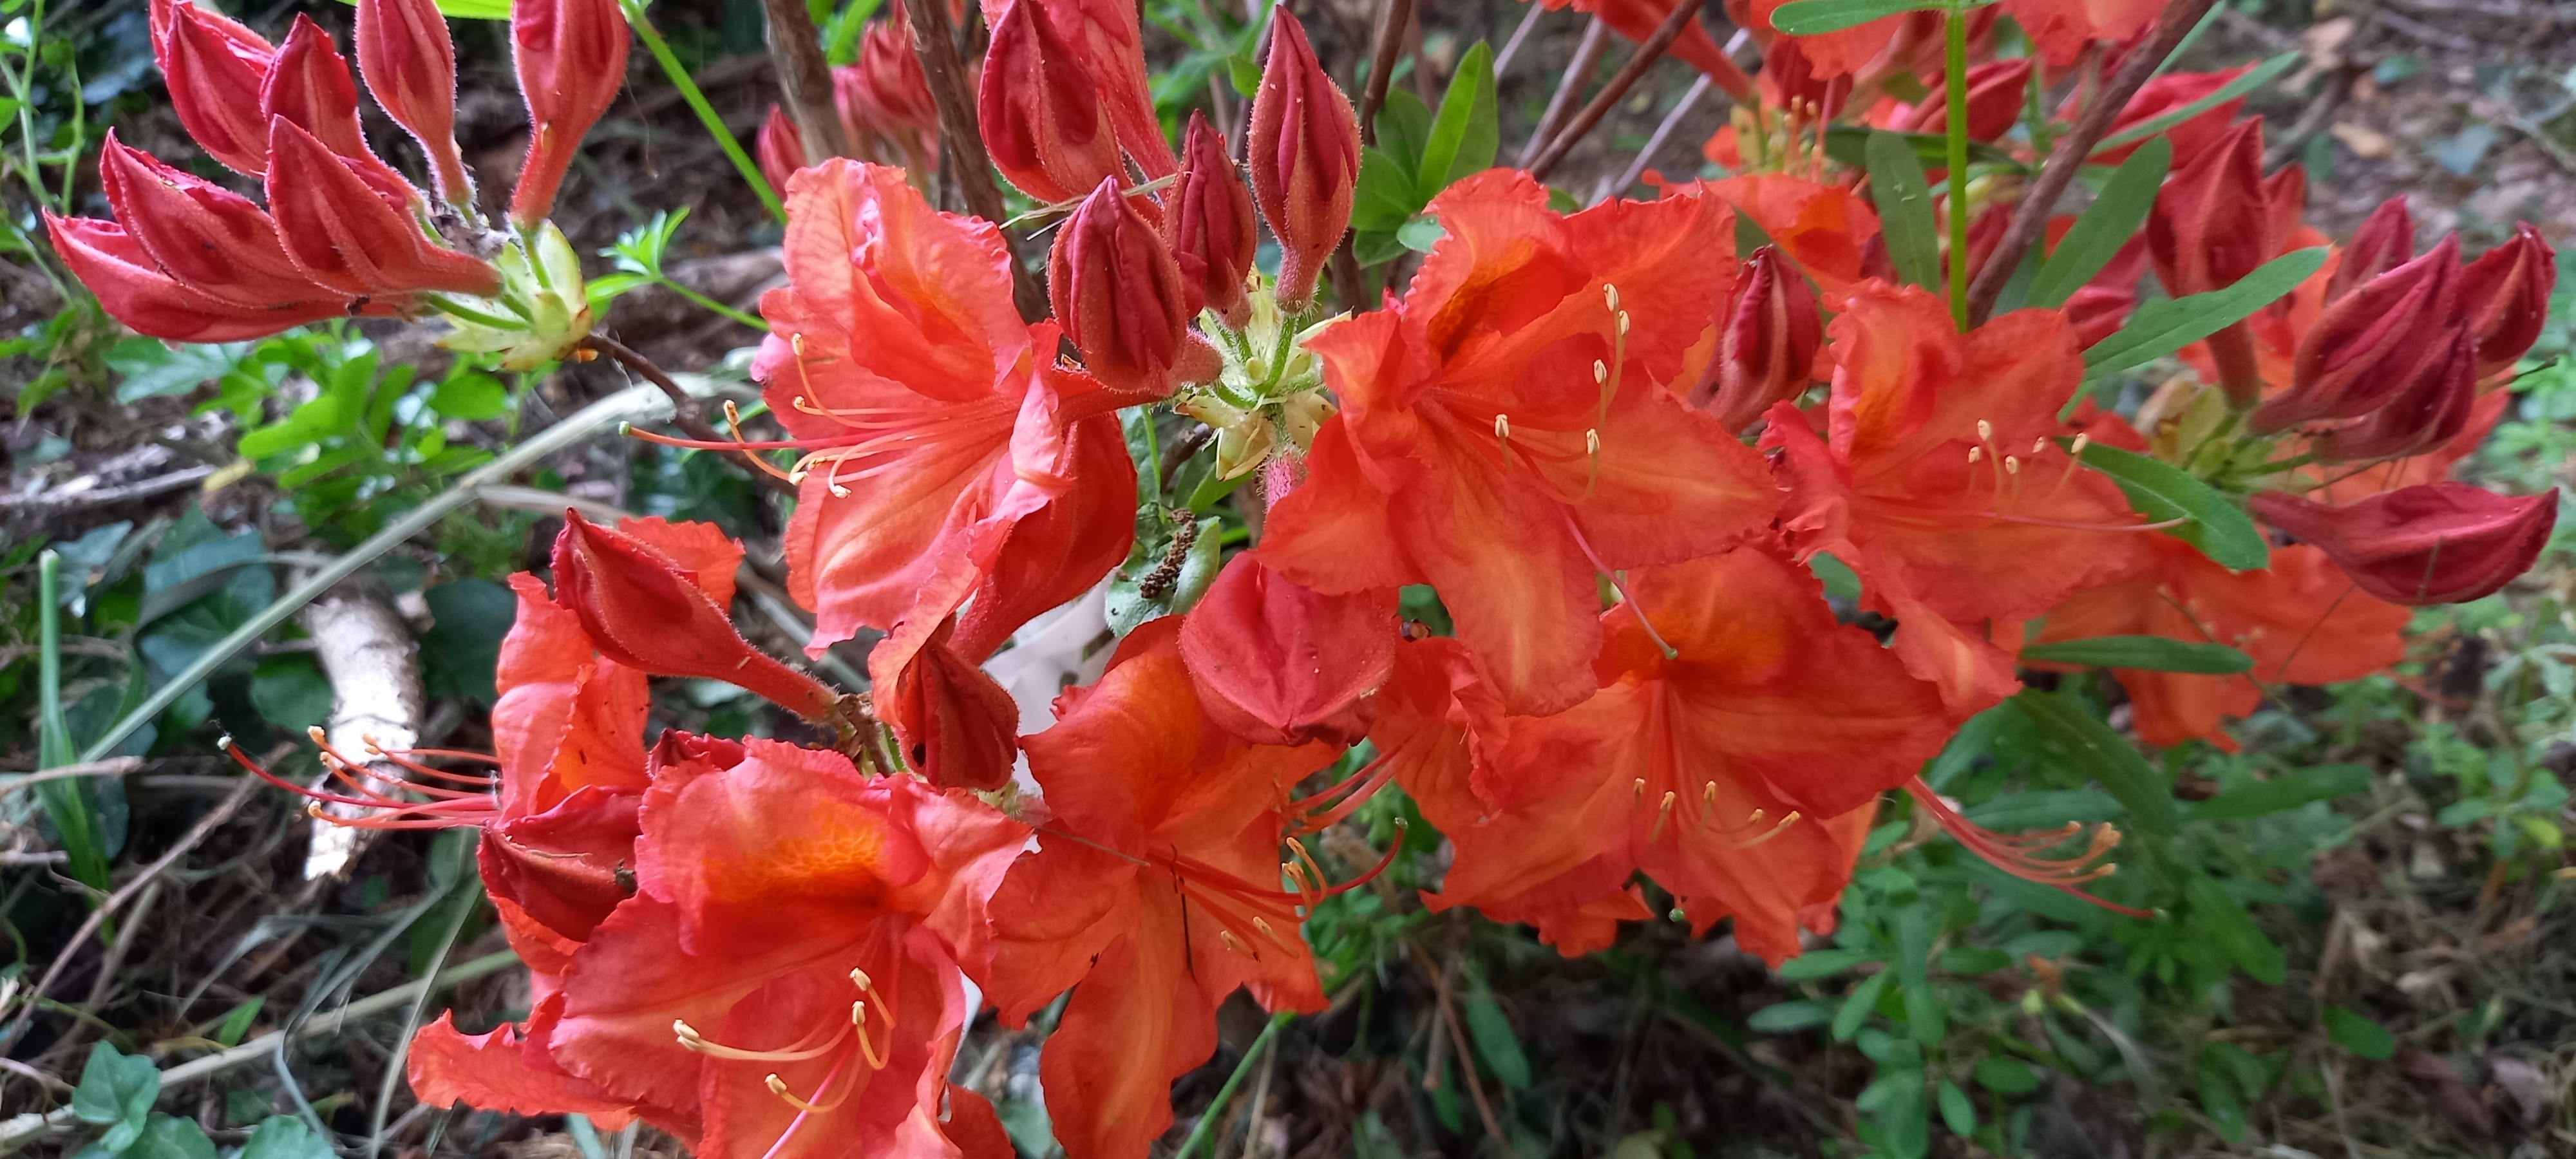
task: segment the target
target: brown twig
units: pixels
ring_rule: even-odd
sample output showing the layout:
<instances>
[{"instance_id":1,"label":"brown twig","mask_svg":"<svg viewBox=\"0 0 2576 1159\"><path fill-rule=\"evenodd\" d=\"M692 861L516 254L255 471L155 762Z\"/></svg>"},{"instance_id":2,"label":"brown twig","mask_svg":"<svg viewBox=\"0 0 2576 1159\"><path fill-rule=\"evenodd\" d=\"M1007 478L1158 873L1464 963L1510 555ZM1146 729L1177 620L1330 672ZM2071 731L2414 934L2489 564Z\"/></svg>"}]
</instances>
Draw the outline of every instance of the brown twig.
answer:
<instances>
[{"instance_id":1,"label":"brown twig","mask_svg":"<svg viewBox=\"0 0 2576 1159\"><path fill-rule=\"evenodd\" d=\"M1703 74L1696 78L1692 85L1658 125L1644 146L1620 174L1612 185L1594 200L1599 201L1624 194L1639 181L1657 153L1661 151L1681 121L1713 85L1711 78Z\"/></svg>"},{"instance_id":2,"label":"brown twig","mask_svg":"<svg viewBox=\"0 0 2576 1159\"><path fill-rule=\"evenodd\" d=\"M36 772L0 785L0 797L45 781L92 776L122 776L139 769L143 763L140 758L128 756L61 766Z\"/></svg>"},{"instance_id":3,"label":"brown twig","mask_svg":"<svg viewBox=\"0 0 2576 1159\"><path fill-rule=\"evenodd\" d=\"M816 28L803 0L762 0L767 18L769 56L774 65L787 109L797 129L808 164L818 164L831 157L850 156L850 145L839 119L831 70Z\"/></svg>"},{"instance_id":4,"label":"brown twig","mask_svg":"<svg viewBox=\"0 0 2576 1159\"><path fill-rule=\"evenodd\" d=\"M1586 135L1650 68L1659 61L1668 47L1697 17L1706 0L1683 0L1638 48L1603 89L1594 95L1528 168L1533 178L1542 181L1581 138Z\"/></svg>"},{"instance_id":5,"label":"brown twig","mask_svg":"<svg viewBox=\"0 0 2576 1159\"><path fill-rule=\"evenodd\" d=\"M159 858L106 898L82 923L31 990L20 999L22 1006L3 1038L8 1044L5 1051L24 1041L25 1028L39 1007L39 1001L50 989L86 942L92 939L108 919L226 821L266 782L245 776L235 790L215 806Z\"/></svg>"},{"instance_id":6,"label":"brown twig","mask_svg":"<svg viewBox=\"0 0 2576 1159\"><path fill-rule=\"evenodd\" d=\"M1362 145L1375 145L1374 119L1384 102L1394 68L1404 44L1407 26L1411 23L1415 5L1414 0L1387 0L1375 36L1367 80L1358 114Z\"/></svg>"},{"instance_id":7,"label":"brown twig","mask_svg":"<svg viewBox=\"0 0 2576 1159\"><path fill-rule=\"evenodd\" d=\"M1468 1042L1443 970L1419 945L1409 945L1409 949L1417 965L1430 979L1435 988L1438 1013L1452 1041L1452 1048L1458 1059L1458 1072L1462 1077L1490 1137L1508 1154L1514 1152L1509 1137L1503 1130L1474 1070L1473 1053Z\"/></svg>"},{"instance_id":8,"label":"brown twig","mask_svg":"<svg viewBox=\"0 0 2576 1159\"><path fill-rule=\"evenodd\" d=\"M994 176L989 153L981 138L974 96L967 88L966 71L946 4L902 0L902 8L937 111L942 146L953 163L948 167L969 211L998 225L1008 218L1003 196ZM1046 294L1014 251L1011 264L1015 301L1024 319L1035 322L1049 313Z\"/></svg>"},{"instance_id":9,"label":"brown twig","mask_svg":"<svg viewBox=\"0 0 2576 1159\"><path fill-rule=\"evenodd\" d=\"M582 347L604 355L663 391L672 401L674 410L673 421L690 439L712 443L727 441L708 422L698 401L647 357L607 336L594 333L582 339ZM755 478L774 491L791 496L797 494L797 487L754 460L750 451L725 451L720 453L742 465Z\"/></svg>"},{"instance_id":10,"label":"brown twig","mask_svg":"<svg viewBox=\"0 0 2576 1159\"><path fill-rule=\"evenodd\" d=\"M2131 52L2108 84L2088 104L2072 129L2057 141L2044 168L2019 203L2005 233L1971 285L1968 302L1970 326L1983 325L2025 253L2038 240L2059 199L2093 149L2135 93L2151 78L2155 70L2214 4L2216 0L2172 0L2146 41Z\"/></svg>"},{"instance_id":11,"label":"brown twig","mask_svg":"<svg viewBox=\"0 0 2576 1159\"><path fill-rule=\"evenodd\" d=\"M1522 159L1525 166L1548 144L1567 110L1586 87L1606 47L1607 25L1597 14L1589 22L1566 69L1522 152Z\"/></svg>"}]
</instances>

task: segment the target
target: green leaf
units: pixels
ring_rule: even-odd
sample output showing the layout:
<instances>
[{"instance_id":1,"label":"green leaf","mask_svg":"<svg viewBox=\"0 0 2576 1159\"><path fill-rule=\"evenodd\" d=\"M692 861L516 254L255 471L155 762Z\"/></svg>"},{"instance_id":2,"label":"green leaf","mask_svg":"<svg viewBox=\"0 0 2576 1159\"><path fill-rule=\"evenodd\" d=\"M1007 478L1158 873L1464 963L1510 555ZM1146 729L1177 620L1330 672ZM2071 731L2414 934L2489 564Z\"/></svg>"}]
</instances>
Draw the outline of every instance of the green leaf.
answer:
<instances>
[{"instance_id":1,"label":"green leaf","mask_svg":"<svg viewBox=\"0 0 2576 1159\"><path fill-rule=\"evenodd\" d=\"M1989 1057L1979 1061L1974 1068L1973 1077L1978 1084L1999 1094L2012 1095L2027 1094L2040 1086L2040 1078L2029 1064L2018 1060L1998 1057Z\"/></svg>"},{"instance_id":2,"label":"green leaf","mask_svg":"<svg viewBox=\"0 0 2576 1159\"><path fill-rule=\"evenodd\" d=\"M1938 1107L1945 1126L1953 1133L1964 1137L1974 1134L1978 1120L1974 1107L1964 1091L1947 1078L1937 1083Z\"/></svg>"},{"instance_id":3,"label":"green leaf","mask_svg":"<svg viewBox=\"0 0 2576 1159\"><path fill-rule=\"evenodd\" d=\"M116 401L126 405L145 398L185 393L204 382L224 377L252 348L252 343L206 344L185 343L174 346L152 338L134 338L118 342L103 356L107 367L123 377L115 392Z\"/></svg>"},{"instance_id":4,"label":"green leaf","mask_svg":"<svg viewBox=\"0 0 2576 1159\"><path fill-rule=\"evenodd\" d=\"M437 385L429 401L430 408L443 417L469 421L489 420L501 416L507 408L507 390L498 380L477 372L464 371L447 376Z\"/></svg>"},{"instance_id":5,"label":"green leaf","mask_svg":"<svg viewBox=\"0 0 2576 1159\"><path fill-rule=\"evenodd\" d=\"M2202 98L2142 123L2106 137L2092 151L2098 153L2163 133L2222 104L2242 96L2268 83L2275 77L2297 64L2301 54L2296 49L2278 54Z\"/></svg>"},{"instance_id":6,"label":"green leaf","mask_svg":"<svg viewBox=\"0 0 2576 1159\"><path fill-rule=\"evenodd\" d=\"M1901 995L1908 1030L1915 1041L1926 1046L1936 1046L1946 1034L1945 1010L1930 982L1931 945L1935 931L1930 907L1918 904L1899 908L1892 921L1897 945L1894 963L1902 985Z\"/></svg>"},{"instance_id":7,"label":"green leaf","mask_svg":"<svg viewBox=\"0 0 2576 1159\"><path fill-rule=\"evenodd\" d=\"M2252 978L2267 985L2280 985L2286 977L2282 952L2259 928L2246 908L2210 876L2196 873L2186 886L2186 899L2190 906L2190 925L2220 948Z\"/></svg>"},{"instance_id":8,"label":"green leaf","mask_svg":"<svg viewBox=\"0 0 2576 1159\"><path fill-rule=\"evenodd\" d=\"M2287 295L2321 266L2329 250L2324 246L2294 251L2269 261L2226 288L2180 298L2152 300L2140 306L2125 326L2084 351L2087 378L2094 378L2135 367L2174 352L2248 316Z\"/></svg>"},{"instance_id":9,"label":"green leaf","mask_svg":"<svg viewBox=\"0 0 2576 1159\"><path fill-rule=\"evenodd\" d=\"M1902 140L1913 148L1919 162L1928 167L1947 165L1947 140L1944 135L1873 129L1865 126L1844 125L1828 128L1825 141L1827 158L1855 168L1865 167L1867 142L1869 138L1882 132ZM2023 169L2021 163L2007 151L1988 143L1970 141L1969 154L1972 165L1985 165Z\"/></svg>"},{"instance_id":10,"label":"green leaf","mask_svg":"<svg viewBox=\"0 0 2576 1159\"><path fill-rule=\"evenodd\" d=\"M334 1159L334 1153L326 1141L317 1136L300 1119L281 1115L264 1118L245 1143L237 1159Z\"/></svg>"},{"instance_id":11,"label":"green leaf","mask_svg":"<svg viewBox=\"0 0 2576 1159\"><path fill-rule=\"evenodd\" d=\"M1843 949L1826 949L1806 952L1781 964L1776 973L1784 980L1799 981L1825 978L1841 973L1873 958L1863 951Z\"/></svg>"},{"instance_id":12,"label":"green leaf","mask_svg":"<svg viewBox=\"0 0 2576 1159\"><path fill-rule=\"evenodd\" d=\"M1754 1012L1747 1020L1747 1026L1754 1030L1769 1033L1780 1033L1811 1028L1825 1025L1832 1020L1832 1013L1824 1003L1808 1000L1792 1000L1771 1005Z\"/></svg>"},{"instance_id":13,"label":"green leaf","mask_svg":"<svg viewBox=\"0 0 2576 1159\"><path fill-rule=\"evenodd\" d=\"M1849 1041L1856 1035L1868 1016L1876 1007L1881 996L1894 979L1893 971L1882 971L1866 978L1846 997L1833 1016L1831 1032L1836 1041Z\"/></svg>"},{"instance_id":14,"label":"green leaf","mask_svg":"<svg viewBox=\"0 0 2576 1159\"><path fill-rule=\"evenodd\" d=\"M2179 811L2165 779L2126 739L2069 699L2036 690L2025 690L2011 700L2051 738L2075 758L2076 767L2092 774L2123 806L2139 833L2168 838L2179 830Z\"/></svg>"},{"instance_id":15,"label":"green leaf","mask_svg":"<svg viewBox=\"0 0 2576 1159\"><path fill-rule=\"evenodd\" d=\"M1941 5L1920 0L1793 0L1773 10L1771 22L1774 31L1793 36L1812 36L1851 28L1870 21L1898 13L1939 9Z\"/></svg>"},{"instance_id":16,"label":"green leaf","mask_svg":"<svg viewBox=\"0 0 2576 1159\"><path fill-rule=\"evenodd\" d=\"M1515 1090L1526 1089L1532 1082L1531 1067L1511 1025L1490 991L1480 984L1472 984L1461 998L1462 1014L1478 1054L1486 1069L1507 1087Z\"/></svg>"},{"instance_id":17,"label":"green leaf","mask_svg":"<svg viewBox=\"0 0 2576 1159\"><path fill-rule=\"evenodd\" d=\"M299 736L308 728L325 723L333 703L333 689L309 655L292 653L263 658L253 673L250 692L252 704L263 718L282 732Z\"/></svg>"},{"instance_id":18,"label":"green leaf","mask_svg":"<svg viewBox=\"0 0 2576 1159\"><path fill-rule=\"evenodd\" d=\"M253 1021L264 1006L265 995L255 995L228 1011L213 1038L227 1048L238 1045L246 1034Z\"/></svg>"},{"instance_id":19,"label":"green leaf","mask_svg":"<svg viewBox=\"0 0 2576 1159\"><path fill-rule=\"evenodd\" d=\"M2373 1020L2341 1006L2328 1004L2323 1008L2322 1021L2331 1041L2355 1054L2374 1061L2387 1061L2394 1055L2395 1041L2390 1032Z\"/></svg>"},{"instance_id":20,"label":"green leaf","mask_svg":"<svg viewBox=\"0 0 2576 1159\"><path fill-rule=\"evenodd\" d=\"M2188 473L2153 458L2097 443L2084 448L2081 461L2118 483L2134 509L2153 523L2181 519L2188 521L2165 531L2193 545L2212 561L2238 572L2268 567L2268 547L2260 530L2236 503Z\"/></svg>"},{"instance_id":21,"label":"green leaf","mask_svg":"<svg viewBox=\"0 0 2576 1159\"><path fill-rule=\"evenodd\" d=\"M1962 810L1964 816L1979 826L2001 832L2062 827L2070 822L2095 822L2113 820L2121 814L2123 807L2115 797L2089 789L2069 790L2042 790L2000 794Z\"/></svg>"},{"instance_id":22,"label":"green leaf","mask_svg":"<svg viewBox=\"0 0 2576 1159\"><path fill-rule=\"evenodd\" d=\"M2344 764L2309 767L2283 771L2271 778L2223 791L2218 796L2188 805L2185 812L2192 820L2242 820L2288 810L2316 801L2328 800L2366 791L2372 777L2369 769L2365 766Z\"/></svg>"},{"instance_id":23,"label":"green leaf","mask_svg":"<svg viewBox=\"0 0 2576 1159\"><path fill-rule=\"evenodd\" d=\"M74 1116L85 1123L112 1127L99 1144L108 1152L123 1152L133 1145L146 1129L146 1119L162 1088L159 1070L148 1057L123 1055L108 1043L102 1042L93 1045L71 1103Z\"/></svg>"},{"instance_id":24,"label":"green leaf","mask_svg":"<svg viewBox=\"0 0 2576 1159\"><path fill-rule=\"evenodd\" d=\"M1361 169L1354 195L1352 221L1353 229L1365 232L1392 232L1422 209L1424 201L1417 197L1411 168L1402 160L1376 147L1364 148Z\"/></svg>"},{"instance_id":25,"label":"green leaf","mask_svg":"<svg viewBox=\"0 0 2576 1159\"><path fill-rule=\"evenodd\" d=\"M1426 254L1432 251L1439 241L1447 236L1445 229L1438 220L1427 215L1418 215L1405 223L1395 233L1396 240L1405 249Z\"/></svg>"},{"instance_id":26,"label":"green leaf","mask_svg":"<svg viewBox=\"0 0 2576 1159\"><path fill-rule=\"evenodd\" d=\"M465 578L426 589L422 594L433 618L433 625L419 636L425 689L432 695L474 700L488 706L498 700L494 680L501 640L514 622L518 600L509 588L485 579Z\"/></svg>"},{"instance_id":27,"label":"green leaf","mask_svg":"<svg viewBox=\"0 0 2576 1159\"><path fill-rule=\"evenodd\" d=\"M436 6L442 14L452 18L490 20L507 20L510 16L512 0L435 0ZM353 6L357 0L343 0Z\"/></svg>"},{"instance_id":28,"label":"green leaf","mask_svg":"<svg viewBox=\"0 0 2576 1159\"><path fill-rule=\"evenodd\" d=\"M1363 267L1378 265L1396 259L1409 251L1397 230L1355 231L1352 241L1354 259Z\"/></svg>"},{"instance_id":29,"label":"green leaf","mask_svg":"<svg viewBox=\"0 0 2576 1159\"><path fill-rule=\"evenodd\" d=\"M1463 55L1448 87L1422 153L1418 170L1417 191L1425 203L1458 179L1493 166L1499 145L1498 107L1490 46L1481 40Z\"/></svg>"},{"instance_id":30,"label":"green leaf","mask_svg":"<svg viewBox=\"0 0 2576 1159\"><path fill-rule=\"evenodd\" d=\"M1414 176L1420 172L1433 128L1433 114L1418 96L1406 88L1390 87L1376 118L1376 138L1374 146L1399 163L1407 189L1419 188Z\"/></svg>"},{"instance_id":31,"label":"green leaf","mask_svg":"<svg viewBox=\"0 0 2576 1159\"><path fill-rule=\"evenodd\" d=\"M1939 277L1937 229L1924 169L1912 146L1897 134L1881 130L1870 133L1865 148L1871 188L1894 269L1902 282L1936 288Z\"/></svg>"},{"instance_id":32,"label":"green leaf","mask_svg":"<svg viewBox=\"0 0 2576 1159\"><path fill-rule=\"evenodd\" d=\"M2250 671L2253 659L2234 648L2212 643L2193 643L2160 636L2126 635L2087 638L2024 646L2020 654L2022 659L2095 667L2221 675Z\"/></svg>"},{"instance_id":33,"label":"green leaf","mask_svg":"<svg viewBox=\"0 0 2576 1159\"><path fill-rule=\"evenodd\" d=\"M2171 164L2171 141L2159 138L2141 147L2123 162L2041 265L2030 287L2027 305L2055 309L2092 278L2130 241L2145 221Z\"/></svg>"},{"instance_id":34,"label":"green leaf","mask_svg":"<svg viewBox=\"0 0 2576 1159\"><path fill-rule=\"evenodd\" d=\"M1262 68L1247 55L1238 53L1227 57L1225 61L1230 82L1239 95L1247 99L1255 96L1259 90Z\"/></svg>"},{"instance_id":35,"label":"green leaf","mask_svg":"<svg viewBox=\"0 0 2576 1159\"><path fill-rule=\"evenodd\" d=\"M1974 947L1962 946L1944 950L1936 959L1937 966L1946 973L1968 975L1991 973L2008 968L2013 962L2012 956L2003 950L1987 947Z\"/></svg>"},{"instance_id":36,"label":"green leaf","mask_svg":"<svg viewBox=\"0 0 2576 1159\"><path fill-rule=\"evenodd\" d=\"M156 1113L151 1115L139 1139L125 1153L126 1159L216 1159L216 1151L212 1142L194 1120Z\"/></svg>"}]
</instances>

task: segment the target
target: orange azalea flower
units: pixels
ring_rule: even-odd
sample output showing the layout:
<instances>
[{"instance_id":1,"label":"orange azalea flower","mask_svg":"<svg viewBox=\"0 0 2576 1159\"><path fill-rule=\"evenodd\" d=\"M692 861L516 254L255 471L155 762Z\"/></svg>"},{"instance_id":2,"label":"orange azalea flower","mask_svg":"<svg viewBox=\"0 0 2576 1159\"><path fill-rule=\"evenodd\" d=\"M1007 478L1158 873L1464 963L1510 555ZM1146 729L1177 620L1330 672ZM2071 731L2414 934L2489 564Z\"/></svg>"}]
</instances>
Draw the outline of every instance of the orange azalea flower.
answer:
<instances>
[{"instance_id":1,"label":"orange azalea flower","mask_svg":"<svg viewBox=\"0 0 2576 1159\"><path fill-rule=\"evenodd\" d=\"M990 903L995 949L984 983L1006 1024L1017 1025L1068 987L1074 993L1040 1060L1054 1131L1071 1159L1130 1159L1171 1125L1170 1083L1208 1058L1216 1046L1214 1011L1240 985L1271 1009L1318 1010L1325 1002L1299 923L1322 883L1301 867L1298 893L1280 889L1291 785L1332 762L1340 749L1320 742L1291 747L1251 745L1227 733L1202 707L1180 653L1183 616L1152 620L1128 635L1099 681L1058 698L1056 725L1021 742L1054 822L1039 826L1039 849L1021 856Z\"/></svg>"},{"instance_id":2,"label":"orange azalea flower","mask_svg":"<svg viewBox=\"0 0 2576 1159\"><path fill-rule=\"evenodd\" d=\"M1641 870L1675 895L1698 934L1730 914L1739 943L1775 964L1799 952L1799 928L1827 931L1881 791L1903 784L1940 748L1957 722L1931 685L1913 677L1865 629L1836 625L1816 580L1763 546L1747 546L1720 556L1638 571L1631 579L1636 600L1608 611L1598 695L1555 717L1502 717L1439 641L1408 644L1374 734L1405 788L1458 849L1434 908L1472 904L1497 920L1533 922L1568 955L1606 946L1616 916L1643 917L1623 888Z\"/></svg>"},{"instance_id":3,"label":"orange azalea flower","mask_svg":"<svg viewBox=\"0 0 2576 1159\"><path fill-rule=\"evenodd\" d=\"M2141 741L2161 748L2200 738L2230 752L2239 747L2223 730L2224 720L2253 712L2272 685L2330 683L2361 678L2389 667L2402 657L2408 610L2364 594L2314 546L2274 547L2269 570L2232 573L2176 539L2146 536L2152 562L2131 576L2075 594L2051 612L2034 644L2112 635L2153 635L2196 643L2221 643L2241 650L2256 660L2251 672L2227 676L2127 670L2113 671L2132 703L2132 720Z\"/></svg>"},{"instance_id":4,"label":"orange azalea flower","mask_svg":"<svg viewBox=\"0 0 2576 1159\"><path fill-rule=\"evenodd\" d=\"M411 1079L424 1098L527 1111L581 1109L557 1104L569 1076L587 1102L612 1102L681 1138L698 1155L748 1159L868 1153L930 1158L1008 1156L988 1104L945 1079L970 1014L955 959L983 951L980 911L1027 830L962 793L941 794L908 777L864 777L840 755L772 742L686 738L655 771L638 842L640 894L620 905L573 956L559 993L540 1005L525 1029L464 1037L445 1020L423 1031Z\"/></svg>"},{"instance_id":5,"label":"orange azalea flower","mask_svg":"<svg viewBox=\"0 0 2576 1159\"><path fill-rule=\"evenodd\" d=\"M1687 408L1675 392L1694 383L1716 349L1715 328L1734 266L1708 257L1732 251L1731 213L1705 197L1610 203L1570 216L1549 211L1544 187L1516 172L1488 172L1453 185L1431 207L1447 232L1398 304L1337 323L1310 342L1344 408L1315 437L1308 481L1278 504L1256 556L1288 578L1326 594L1433 583L1505 704L1518 712L1559 711L1588 696L1594 683L1586 668L1600 640L1597 575L1718 552L1769 521L1779 502L1757 459L1713 418Z\"/></svg>"},{"instance_id":6,"label":"orange azalea flower","mask_svg":"<svg viewBox=\"0 0 2576 1159\"><path fill-rule=\"evenodd\" d=\"M1785 404L1774 409L1763 442L1784 452L1776 467L1792 493L1784 523L1801 558L1828 551L1862 576L1864 604L1899 621L1893 648L1913 674L1936 683L1952 709L1967 713L1994 703L2017 688L2010 653L1986 641L1984 623L2035 617L2073 592L2121 575L2142 560L2141 523L2110 479L2082 468L2056 438L2076 433L2055 417L2083 375L2066 318L2042 309L2014 312L1961 336L1938 299L1921 289L1871 281L1852 290L1829 329L1836 369L1827 410L1829 438L1819 438L1804 415Z\"/></svg>"},{"instance_id":7,"label":"orange azalea flower","mask_svg":"<svg viewBox=\"0 0 2576 1159\"><path fill-rule=\"evenodd\" d=\"M1845 189L1794 176L1763 174L1707 182L1699 187L1757 223L1777 247L1813 280L1827 301L1838 298L1864 277L1865 249L1880 231L1880 222L1870 203Z\"/></svg>"}]
</instances>

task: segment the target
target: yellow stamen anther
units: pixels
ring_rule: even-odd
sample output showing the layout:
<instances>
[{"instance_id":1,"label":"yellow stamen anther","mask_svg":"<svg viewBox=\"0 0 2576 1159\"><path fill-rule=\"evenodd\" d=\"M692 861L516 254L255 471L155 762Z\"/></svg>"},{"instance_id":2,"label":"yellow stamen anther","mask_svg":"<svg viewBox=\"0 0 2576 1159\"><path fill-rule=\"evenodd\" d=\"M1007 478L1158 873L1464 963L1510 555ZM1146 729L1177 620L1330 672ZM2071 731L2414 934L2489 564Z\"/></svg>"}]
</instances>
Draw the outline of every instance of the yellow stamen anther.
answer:
<instances>
[{"instance_id":1,"label":"yellow stamen anther","mask_svg":"<svg viewBox=\"0 0 2576 1159\"><path fill-rule=\"evenodd\" d=\"M1676 793L1668 790L1662 796L1656 817L1650 828L1649 844L1660 838L1661 831L1673 808L1676 798Z\"/></svg>"},{"instance_id":2,"label":"yellow stamen anther","mask_svg":"<svg viewBox=\"0 0 2576 1159\"><path fill-rule=\"evenodd\" d=\"M1633 791L1636 802L1640 807L1643 803L1648 784L1645 778L1640 777L1634 780Z\"/></svg>"}]
</instances>

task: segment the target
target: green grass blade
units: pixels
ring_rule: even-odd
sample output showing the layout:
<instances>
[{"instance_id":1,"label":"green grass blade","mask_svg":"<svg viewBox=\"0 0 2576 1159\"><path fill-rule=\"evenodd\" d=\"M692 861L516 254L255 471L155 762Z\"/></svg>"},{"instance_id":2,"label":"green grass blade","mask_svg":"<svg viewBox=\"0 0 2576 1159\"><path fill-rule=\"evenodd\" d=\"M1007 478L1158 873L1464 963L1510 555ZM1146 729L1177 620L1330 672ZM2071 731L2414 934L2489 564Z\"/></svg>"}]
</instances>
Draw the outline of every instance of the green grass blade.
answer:
<instances>
[{"instance_id":1,"label":"green grass blade","mask_svg":"<svg viewBox=\"0 0 2576 1159\"><path fill-rule=\"evenodd\" d=\"M39 768L57 768L74 763L72 743L64 711L61 686L60 559L49 550L39 557L40 641L39 666L40 703L39 736ZM56 831L74 878L96 890L105 890L109 884L109 869L96 819L90 810L82 778L68 778L42 783L34 788L39 802Z\"/></svg>"}]
</instances>

